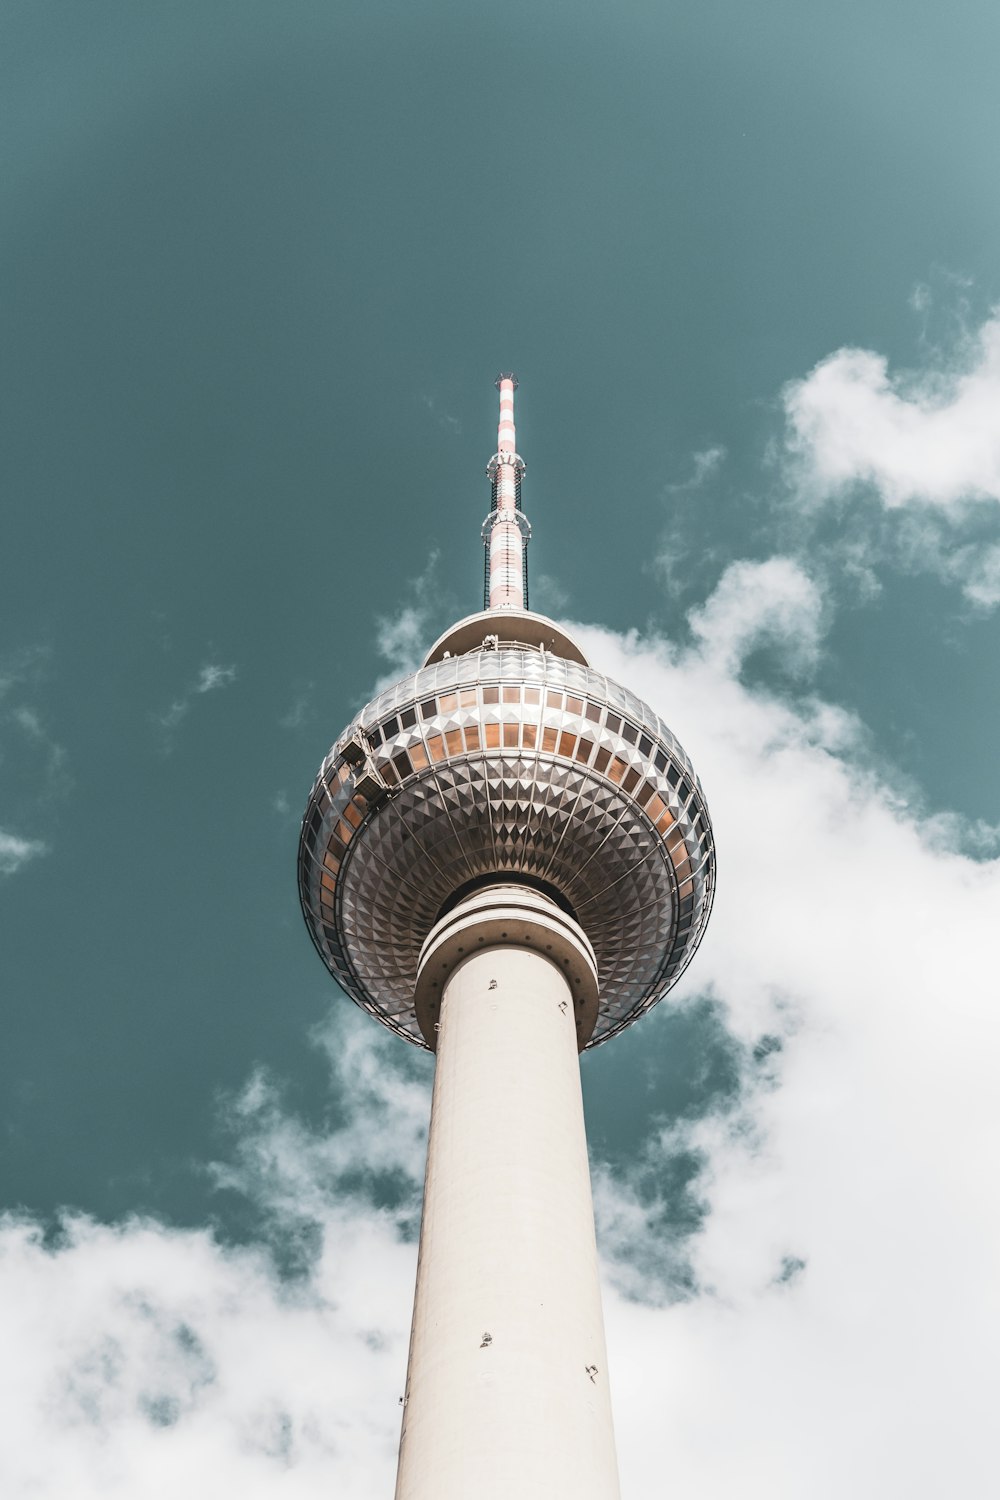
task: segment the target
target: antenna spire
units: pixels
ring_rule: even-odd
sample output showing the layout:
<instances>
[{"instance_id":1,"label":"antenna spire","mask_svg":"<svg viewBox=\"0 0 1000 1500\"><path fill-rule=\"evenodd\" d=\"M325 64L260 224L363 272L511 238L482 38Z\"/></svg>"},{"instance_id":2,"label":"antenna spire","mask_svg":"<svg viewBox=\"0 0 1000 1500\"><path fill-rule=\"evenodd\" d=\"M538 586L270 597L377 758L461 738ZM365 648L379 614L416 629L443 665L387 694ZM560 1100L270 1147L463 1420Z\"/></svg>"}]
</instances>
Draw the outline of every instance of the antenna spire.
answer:
<instances>
[{"instance_id":1,"label":"antenna spire","mask_svg":"<svg viewBox=\"0 0 1000 1500\"><path fill-rule=\"evenodd\" d=\"M512 373L501 373L496 381L500 399L497 451L486 467L492 490L491 510L483 525L482 534L485 550L484 608L491 610L511 609L524 610L528 608L527 545L531 535L531 528L521 508L521 479L525 470L524 462L517 453L513 406L517 379Z\"/></svg>"}]
</instances>

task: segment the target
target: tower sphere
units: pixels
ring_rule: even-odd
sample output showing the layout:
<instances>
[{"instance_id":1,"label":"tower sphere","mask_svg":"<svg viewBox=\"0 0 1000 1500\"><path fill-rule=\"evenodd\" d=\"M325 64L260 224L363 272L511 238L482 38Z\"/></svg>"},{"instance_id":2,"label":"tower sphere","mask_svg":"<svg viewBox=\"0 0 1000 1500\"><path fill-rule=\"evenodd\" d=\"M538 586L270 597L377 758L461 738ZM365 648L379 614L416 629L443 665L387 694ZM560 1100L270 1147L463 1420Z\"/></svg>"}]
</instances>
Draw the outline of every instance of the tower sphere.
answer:
<instances>
[{"instance_id":1,"label":"tower sphere","mask_svg":"<svg viewBox=\"0 0 1000 1500\"><path fill-rule=\"evenodd\" d=\"M490 609L460 622L435 644L421 668L375 697L340 735L321 766L304 815L299 851L300 898L310 934L327 968L356 1003L395 1032L419 1046L435 1049L434 985L416 988L421 950L442 914L477 886L513 881L537 887L576 919L593 947L600 989L596 1008L578 999L577 1038L581 1050L608 1040L662 998L686 967L704 933L715 890L713 833L701 786L680 743L650 706L588 664L579 646L553 621L516 607ZM546 936L512 930L495 939L546 944Z\"/></svg>"}]
</instances>

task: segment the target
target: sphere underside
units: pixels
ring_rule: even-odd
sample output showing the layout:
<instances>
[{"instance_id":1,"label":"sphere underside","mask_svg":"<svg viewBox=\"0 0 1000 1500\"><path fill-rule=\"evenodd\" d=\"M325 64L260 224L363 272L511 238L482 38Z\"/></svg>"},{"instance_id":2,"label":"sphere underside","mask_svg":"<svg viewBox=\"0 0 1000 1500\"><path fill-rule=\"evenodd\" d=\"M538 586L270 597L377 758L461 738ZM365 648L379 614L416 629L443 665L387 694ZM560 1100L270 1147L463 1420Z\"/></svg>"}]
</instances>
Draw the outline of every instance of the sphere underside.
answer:
<instances>
[{"instance_id":1,"label":"sphere underside","mask_svg":"<svg viewBox=\"0 0 1000 1500\"><path fill-rule=\"evenodd\" d=\"M714 890L714 849L708 813L690 763L670 731L642 701L586 666L530 649L479 650L426 667L377 697L338 740L323 765L306 809L299 854L300 895L312 938L331 973L358 1004L410 1041L426 1046L413 1009L419 949L453 893L484 877L507 874L544 882L562 893L593 946L600 978L600 1008L590 1047L608 1039L665 994L691 958L707 921Z\"/></svg>"}]
</instances>

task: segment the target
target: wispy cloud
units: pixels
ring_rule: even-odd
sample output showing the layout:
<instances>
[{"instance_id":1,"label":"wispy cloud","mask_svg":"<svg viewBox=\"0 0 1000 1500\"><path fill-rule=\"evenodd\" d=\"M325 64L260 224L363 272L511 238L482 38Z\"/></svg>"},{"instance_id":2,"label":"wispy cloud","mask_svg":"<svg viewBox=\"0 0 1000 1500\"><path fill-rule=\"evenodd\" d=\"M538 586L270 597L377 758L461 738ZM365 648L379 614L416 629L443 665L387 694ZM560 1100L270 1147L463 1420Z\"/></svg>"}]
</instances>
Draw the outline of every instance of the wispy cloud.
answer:
<instances>
[{"instance_id":1,"label":"wispy cloud","mask_svg":"<svg viewBox=\"0 0 1000 1500\"><path fill-rule=\"evenodd\" d=\"M65 747L56 741L48 731L39 713L33 708L22 705L14 709L11 714L11 721L25 737L29 739L40 753L42 765L44 769L45 795L50 798L61 796L69 790L72 783L67 767L67 753Z\"/></svg>"},{"instance_id":2,"label":"wispy cloud","mask_svg":"<svg viewBox=\"0 0 1000 1500\"><path fill-rule=\"evenodd\" d=\"M393 615L379 616L376 622L376 640L379 653L391 669L376 684L376 690L417 669L430 643L430 621L440 606L436 576L439 553L435 550L430 555L424 570L408 584L408 598Z\"/></svg>"},{"instance_id":3,"label":"wispy cloud","mask_svg":"<svg viewBox=\"0 0 1000 1500\"><path fill-rule=\"evenodd\" d=\"M199 697L223 689L237 679L238 671L236 666L210 662L201 667L196 678L182 694L173 700L165 712L153 716L154 721L164 733L161 747L166 753L172 748L174 732L187 717Z\"/></svg>"},{"instance_id":4,"label":"wispy cloud","mask_svg":"<svg viewBox=\"0 0 1000 1500\"><path fill-rule=\"evenodd\" d=\"M681 480L667 483L664 487L664 493L672 495L688 493L701 487L714 475L719 471L727 456L725 447L721 445L713 445L705 449L694 452L691 457L691 472Z\"/></svg>"},{"instance_id":5,"label":"wispy cloud","mask_svg":"<svg viewBox=\"0 0 1000 1500\"><path fill-rule=\"evenodd\" d=\"M429 393L424 393L422 397L423 404L438 425L449 434L456 436L461 433L461 422L457 417L444 410L435 396Z\"/></svg>"},{"instance_id":6,"label":"wispy cloud","mask_svg":"<svg viewBox=\"0 0 1000 1500\"><path fill-rule=\"evenodd\" d=\"M680 597L693 585L689 563L697 534L699 555L704 559L705 549L697 514L697 501L699 494L719 473L727 457L726 449L721 445L714 445L691 454L689 472L681 479L667 483L662 491L667 510L667 521L661 533L656 554L649 564L664 583L671 594Z\"/></svg>"},{"instance_id":7,"label":"wispy cloud","mask_svg":"<svg viewBox=\"0 0 1000 1500\"><path fill-rule=\"evenodd\" d=\"M235 680L237 676L237 670L234 665L224 666L217 664L205 664L200 670L194 692L199 695L214 691L226 686Z\"/></svg>"},{"instance_id":8,"label":"wispy cloud","mask_svg":"<svg viewBox=\"0 0 1000 1500\"><path fill-rule=\"evenodd\" d=\"M299 729L309 721L312 716L315 688L314 682L307 682L295 690L291 707L278 719L279 727L292 731Z\"/></svg>"},{"instance_id":9,"label":"wispy cloud","mask_svg":"<svg viewBox=\"0 0 1000 1500\"><path fill-rule=\"evenodd\" d=\"M217 1185L240 1192L281 1229L306 1221L320 1226L333 1203L352 1195L385 1199L386 1182L404 1183L404 1194L398 1205L399 1223L414 1229L419 1217L419 1185L422 1179L429 1112L429 1075L427 1060L404 1052L392 1038L345 1007L314 1033L314 1041L327 1055L334 1090L345 1124L329 1133L317 1133L288 1111L280 1085L261 1068L226 1105L227 1117L235 1148L235 1161L215 1163L210 1170Z\"/></svg>"},{"instance_id":10,"label":"wispy cloud","mask_svg":"<svg viewBox=\"0 0 1000 1500\"><path fill-rule=\"evenodd\" d=\"M29 809L34 820L51 814L51 804L67 793L72 785L66 749L49 732L42 713L36 705L50 668L50 652L41 646L9 654L0 661L0 724L4 729L6 759L5 776L18 785L17 799L22 809ZM31 861L47 853L49 846L44 840L0 830L0 875L13 875Z\"/></svg>"},{"instance_id":11,"label":"wispy cloud","mask_svg":"<svg viewBox=\"0 0 1000 1500\"><path fill-rule=\"evenodd\" d=\"M39 840L22 838L0 829L0 875L14 875L28 862L48 852L46 844Z\"/></svg>"},{"instance_id":12,"label":"wispy cloud","mask_svg":"<svg viewBox=\"0 0 1000 1500\"><path fill-rule=\"evenodd\" d=\"M541 573L531 578L530 601L532 609L551 616L566 610L570 604L570 594L568 589L558 577L549 573Z\"/></svg>"}]
</instances>

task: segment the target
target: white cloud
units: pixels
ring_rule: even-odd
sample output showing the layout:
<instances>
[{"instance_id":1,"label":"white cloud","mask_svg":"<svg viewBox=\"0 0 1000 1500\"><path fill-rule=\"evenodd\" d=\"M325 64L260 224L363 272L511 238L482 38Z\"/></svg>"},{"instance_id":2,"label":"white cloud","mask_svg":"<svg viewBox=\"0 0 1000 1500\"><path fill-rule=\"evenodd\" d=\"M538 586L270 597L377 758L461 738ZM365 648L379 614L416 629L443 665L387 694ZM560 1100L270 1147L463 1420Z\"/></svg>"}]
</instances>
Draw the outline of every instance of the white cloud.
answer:
<instances>
[{"instance_id":1,"label":"white cloud","mask_svg":"<svg viewBox=\"0 0 1000 1500\"><path fill-rule=\"evenodd\" d=\"M834 495L857 483L872 485L888 508L922 504L952 509L972 500L1000 500L1000 427L996 415L1000 405L1000 313L994 313L954 355L941 359L937 366L893 376L884 356L866 349L843 348L820 362L805 379L791 383L784 391L788 449L797 462L799 479L821 496Z\"/></svg>"},{"instance_id":2,"label":"white cloud","mask_svg":"<svg viewBox=\"0 0 1000 1500\"><path fill-rule=\"evenodd\" d=\"M992 611L1000 602L1000 526L996 504L1000 495L1000 308L972 333L964 300L954 310L953 328L946 344L934 346L921 339L924 363L917 369L893 372L885 356L867 349L840 349L783 390L784 426L782 454L795 510L786 517L815 566L824 559L869 596L878 590L877 568L884 563L907 572L927 572L959 587L975 612ZM823 508L832 501L839 508L836 535L820 531ZM930 289L918 286L910 303L921 317L930 311Z\"/></svg>"},{"instance_id":3,"label":"white cloud","mask_svg":"<svg viewBox=\"0 0 1000 1500\"><path fill-rule=\"evenodd\" d=\"M823 602L819 588L793 559L775 556L763 562L740 561L729 565L706 604L690 613L690 624L705 658L718 669L737 673L742 661L753 648L767 644L777 650L786 666L800 672L814 665L819 654Z\"/></svg>"},{"instance_id":4,"label":"white cloud","mask_svg":"<svg viewBox=\"0 0 1000 1500\"><path fill-rule=\"evenodd\" d=\"M31 860L47 853L47 847L42 841L23 838L0 829L0 875L10 875L15 873Z\"/></svg>"}]
</instances>

